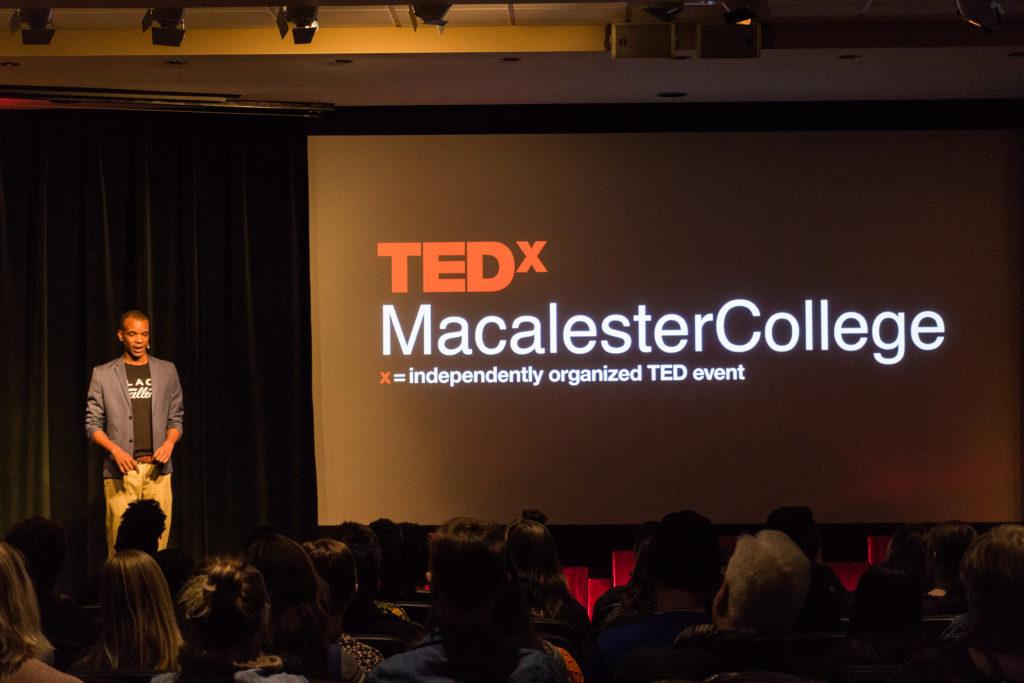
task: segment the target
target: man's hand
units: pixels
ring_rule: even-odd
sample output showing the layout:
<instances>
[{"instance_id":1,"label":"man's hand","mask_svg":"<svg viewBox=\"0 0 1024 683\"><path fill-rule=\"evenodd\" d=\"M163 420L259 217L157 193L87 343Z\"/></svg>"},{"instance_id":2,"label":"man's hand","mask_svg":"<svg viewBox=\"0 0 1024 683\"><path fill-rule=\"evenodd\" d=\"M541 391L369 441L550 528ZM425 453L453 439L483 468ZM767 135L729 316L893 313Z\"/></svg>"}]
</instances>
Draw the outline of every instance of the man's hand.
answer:
<instances>
[{"instance_id":1,"label":"man's hand","mask_svg":"<svg viewBox=\"0 0 1024 683\"><path fill-rule=\"evenodd\" d=\"M163 464L167 463L171 457L174 445L174 444L167 440L155 451L153 455L156 462Z\"/></svg>"},{"instance_id":2,"label":"man's hand","mask_svg":"<svg viewBox=\"0 0 1024 683\"><path fill-rule=\"evenodd\" d=\"M137 469L137 465L133 457L121 448L115 445L113 449L110 452L112 458L118 466L122 474L126 474Z\"/></svg>"}]
</instances>

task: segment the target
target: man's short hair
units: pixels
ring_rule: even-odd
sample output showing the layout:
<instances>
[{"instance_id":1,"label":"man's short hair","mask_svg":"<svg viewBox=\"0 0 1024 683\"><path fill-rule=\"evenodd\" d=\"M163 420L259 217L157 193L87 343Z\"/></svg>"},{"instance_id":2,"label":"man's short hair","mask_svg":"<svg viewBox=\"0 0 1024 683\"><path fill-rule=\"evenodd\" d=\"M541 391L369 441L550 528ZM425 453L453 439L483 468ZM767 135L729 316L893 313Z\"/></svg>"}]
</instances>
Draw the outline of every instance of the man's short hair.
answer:
<instances>
[{"instance_id":1,"label":"man's short hair","mask_svg":"<svg viewBox=\"0 0 1024 683\"><path fill-rule=\"evenodd\" d=\"M119 325L119 329L124 330L125 328L125 321L130 318L149 322L149 317L142 311L135 309L130 309L121 314Z\"/></svg>"},{"instance_id":2,"label":"man's short hair","mask_svg":"<svg viewBox=\"0 0 1024 683\"><path fill-rule=\"evenodd\" d=\"M132 502L123 513L116 537L115 551L130 550L140 550L154 557L157 552L158 542L166 527L166 515L155 500L147 499Z\"/></svg>"},{"instance_id":3,"label":"man's short hair","mask_svg":"<svg viewBox=\"0 0 1024 683\"><path fill-rule=\"evenodd\" d=\"M721 563L717 532L710 520L691 510L667 514L659 523L649 542L647 571L649 578L673 588L694 591L713 591L717 586L720 575Z\"/></svg>"},{"instance_id":4,"label":"man's short hair","mask_svg":"<svg viewBox=\"0 0 1024 683\"><path fill-rule=\"evenodd\" d=\"M1004 653L1019 653L1024 647L1024 525L1006 524L998 527L983 535L966 551L961 564L960 577L965 587L968 604L968 616L974 632L972 640L987 648Z\"/></svg>"},{"instance_id":5,"label":"man's short hair","mask_svg":"<svg viewBox=\"0 0 1024 683\"><path fill-rule=\"evenodd\" d=\"M25 520L14 525L8 530L5 540L24 554L29 574L38 593L46 594L55 587L66 558L67 538L64 528L57 521L37 516Z\"/></svg>"},{"instance_id":6,"label":"man's short hair","mask_svg":"<svg viewBox=\"0 0 1024 683\"><path fill-rule=\"evenodd\" d=\"M791 629L801 611L809 589L811 565L803 551L783 531L765 530L754 536L742 536L738 541L734 553L725 570L725 581L727 593L727 617L732 627L749 628L764 634L783 634Z\"/></svg>"},{"instance_id":7,"label":"man's short hair","mask_svg":"<svg viewBox=\"0 0 1024 683\"><path fill-rule=\"evenodd\" d=\"M784 532L805 554L809 559L815 559L821 547L822 538L820 530L814 519L812 510L805 506L784 506L772 511L767 517L766 524L768 529Z\"/></svg>"},{"instance_id":8,"label":"man's short hair","mask_svg":"<svg viewBox=\"0 0 1024 683\"><path fill-rule=\"evenodd\" d=\"M468 518L456 518L447 522L432 535L430 546L431 591L437 601L442 601L458 610L468 611L497 600L506 582L505 541L501 528L497 525Z\"/></svg>"}]
</instances>

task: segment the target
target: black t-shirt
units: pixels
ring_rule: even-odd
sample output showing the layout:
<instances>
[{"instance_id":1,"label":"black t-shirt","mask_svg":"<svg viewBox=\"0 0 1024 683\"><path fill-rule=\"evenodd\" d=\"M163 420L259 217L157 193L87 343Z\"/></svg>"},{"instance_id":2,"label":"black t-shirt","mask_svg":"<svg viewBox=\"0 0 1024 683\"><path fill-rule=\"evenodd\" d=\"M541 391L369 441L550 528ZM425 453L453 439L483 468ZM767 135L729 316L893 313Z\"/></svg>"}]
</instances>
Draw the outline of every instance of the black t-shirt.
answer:
<instances>
[{"instance_id":1,"label":"black t-shirt","mask_svg":"<svg viewBox=\"0 0 1024 683\"><path fill-rule=\"evenodd\" d=\"M153 454L153 442L151 413L152 395L152 383L148 363L141 365L132 365L126 363L127 389L132 408L134 437L133 435L134 456L138 457Z\"/></svg>"}]
</instances>

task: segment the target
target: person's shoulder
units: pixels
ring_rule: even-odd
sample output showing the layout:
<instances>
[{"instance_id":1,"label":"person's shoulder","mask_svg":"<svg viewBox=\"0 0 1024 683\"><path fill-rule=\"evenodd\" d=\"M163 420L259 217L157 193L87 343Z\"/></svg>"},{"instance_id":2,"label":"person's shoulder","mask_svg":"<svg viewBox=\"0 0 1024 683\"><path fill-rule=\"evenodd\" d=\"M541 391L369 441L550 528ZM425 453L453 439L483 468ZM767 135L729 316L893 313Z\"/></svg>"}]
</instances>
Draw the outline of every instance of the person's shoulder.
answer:
<instances>
[{"instance_id":1,"label":"person's shoulder","mask_svg":"<svg viewBox=\"0 0 1024 683\"><path fill-rule=\"evenodd\" d=\"M521 649L519 653L519 659L516 667L508 680L514 683L545 683L565 680L565 673L560 671L557 663L552 655L537 650L527 649Z\"/></svg>"},{"instance_id":2,"label":"person's shoulder","mask_svg":"<svg viewBox=\"0 0 1024 683\"><path fill-rule=\"evenodd\" d=\"M175 364L171 361L155 357L151 355L147 358L152 369L153 368L174 368Z\"/></svg>"},{"instance_id":3,"label":"person's shoulder","mask_svg":"<svg viewBox=\"0 0 1024 683\"><path fill-rule=\"evenodd\" d=\"M82 683L79 678L63 673L39 660L35 659L28 659L14 672L4 677L4 681L19 682L44 683Z\"/></svg>"},{"instance_id":4,"label":"person's shoulder","mask_svg":"<svg viewBox=\"0 0 1024 683\"><path fill-rule=\"evenodd\" d=\"M444 649L438 640L430 638L413 646L405 652L393 655L385 659L369 673L367 681L375 681L416 680L420 675L445 661Z\"/></svg>"},{"instance_id":5,"label":"person's shoulder","mask_svg":"<svg viewBox=\"0 0 1024 683\"><path fill-rule=\"evenodd\" d=\"M967 648L959 644L949 644L941 646L929 648L912 659L895 673L892 680L905 682L920 681L985 681L992 680L974 666Z\"/></svg>"},{"instance_id":6,"label":"person's shoulder","mask_svg":"<svg viewBox=\"0 0 1024 683\"><path fill-rule=\"evenodd\" d=\"M119 363L123 363L123 358L120 356L109 361L100 364L93 367L93 373L102 373L113 370Z\"/></svg>"}]
</instances>

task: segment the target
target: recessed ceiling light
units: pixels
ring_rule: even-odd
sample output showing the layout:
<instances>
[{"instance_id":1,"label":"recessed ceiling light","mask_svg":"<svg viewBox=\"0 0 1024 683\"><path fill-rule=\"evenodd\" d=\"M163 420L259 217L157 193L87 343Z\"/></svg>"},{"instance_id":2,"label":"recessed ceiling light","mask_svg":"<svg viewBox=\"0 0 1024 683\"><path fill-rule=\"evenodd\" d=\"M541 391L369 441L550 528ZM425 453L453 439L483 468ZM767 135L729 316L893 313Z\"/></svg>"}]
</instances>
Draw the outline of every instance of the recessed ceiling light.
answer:
<instances>
[{"instance_id":1,"label":"recessed ceiling light","mask_svg":"<svg viewBox=\"0 0 1024 683\"><path fill-rule=\"evenodd\" d=\"M657 96L661 98L681 98L687 96L688 94L687 92L677 91L666 91L657 93Z\"/></svg>"},{"instance_id":2,"label":"recessed ceiling light","mask_svg":"<svg viewBox=\"0 0 1024 683\"><path fill-rule=\"evenodd\" d=\"M21 65L19 62L13 61L2 61L4 62L0 62L0 66L5 67L17 67Z\"/></svg>"},{"instance_id":3,"label":"recessed ceiling light","mask_svg":"<svg viewBox=\"0 0 1024 683\"><path fill-rule=\"evenodd\" d=\"M501 61L508 62L518 62L523 60L519 57L515 57L509 56L507 57L503 57L502 56Z\"/></svg>"},{"instance_id":4,"label":"recessed ceiling light","mask_svg":"<svg viewBox=\"0 0 1024 683\"><path fill-rule=\"evenodd\" d=\"M334 62L332 63L342 65L346 64L350 64L354 61L353 60L349 58L339 58L332 61Z\"/></svg>"},{"instance_id":5,"label":"recessed ceiling light","mask_svg":"<svg viewBox=\"0 0 1024 683\"><path fill-rule=\"evenodd\" d=\"M180 66L187 65L189 61L183 60L165 60L164 63L165 65L176 66Z\"/></svg>"},{"instance_id":6,"label":"recessed ceiling light","mask_svg":"<svg viewBox=\"0 0 1024 683\"><path fill-rule=\"evenodd\" d=\"M844 54L837 57L841 60L855 60L860 58L860 55L856 54Z\"/></svg>"}]
</instances>

